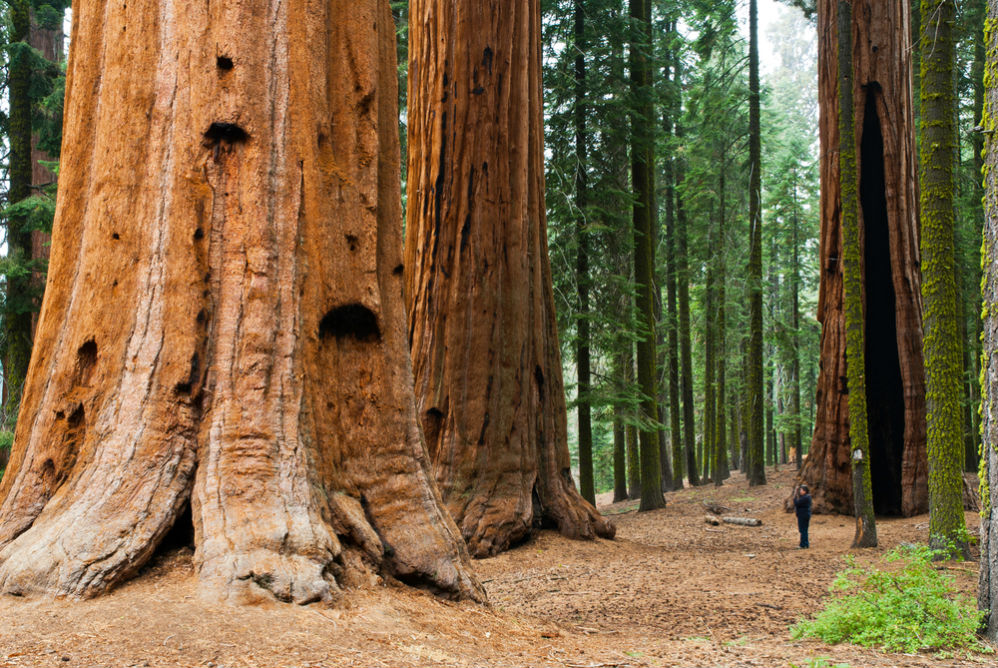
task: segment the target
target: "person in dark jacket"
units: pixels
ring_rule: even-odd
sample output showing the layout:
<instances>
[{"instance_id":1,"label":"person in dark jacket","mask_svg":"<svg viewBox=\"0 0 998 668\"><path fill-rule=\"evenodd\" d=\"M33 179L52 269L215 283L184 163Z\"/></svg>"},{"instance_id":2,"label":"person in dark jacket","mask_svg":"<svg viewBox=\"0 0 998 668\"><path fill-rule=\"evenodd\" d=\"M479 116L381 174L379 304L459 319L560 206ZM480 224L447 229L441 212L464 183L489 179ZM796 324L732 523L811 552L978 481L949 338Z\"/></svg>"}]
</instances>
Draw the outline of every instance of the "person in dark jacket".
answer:
<instances>
[{"instance_id":1,"label":"person in dark jacket","mask_svg":"<svg viewBox=\"0 0 998 668\"><path fill-rule=\"evenodd\" d=\"M812 499L807 485L800 485L797 489L794 496L794 502L800 536L800 548L805 549L809 548L809 539L808 534L809 524L812 512Z\"/></svg>"}]
</instances>

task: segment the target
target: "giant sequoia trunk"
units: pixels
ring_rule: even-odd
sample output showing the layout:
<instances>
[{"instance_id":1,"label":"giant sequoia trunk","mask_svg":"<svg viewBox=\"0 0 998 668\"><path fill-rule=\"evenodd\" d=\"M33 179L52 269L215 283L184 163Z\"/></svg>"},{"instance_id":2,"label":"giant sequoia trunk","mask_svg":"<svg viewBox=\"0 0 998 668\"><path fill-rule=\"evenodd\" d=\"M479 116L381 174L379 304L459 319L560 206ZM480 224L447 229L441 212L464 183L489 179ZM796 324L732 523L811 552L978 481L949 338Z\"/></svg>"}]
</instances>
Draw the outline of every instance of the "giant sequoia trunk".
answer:
<instances>
[{"instance_id":1,"label":"giant sequoia trunk","mask_svg":"<svg viewBox=\"0 0 998 668\"><path fill-rule=\"evenodd\" d=\"M41 591L80 596L98 595L140 568L189 502L195 537L195 561L206 596L239 602L271 597L303 603L334 598L342 585L368 581L377 572L457 596L482 597L455 527L444 511L430 478L415 407L406 348L402 292L394 31L387 1L256 0L239 4L144 0L120 3L80 0L75 9L60 187L48 282L19 419L12 463L0 487L0 590L14 594Z\"/></svg>"},{"instance_id":2,"label":"giant sequoia trunk","mask_svg":"<svg viewBox=\"0 0 998 668\"><path fill-rule=\"evenodd\" d=\"M872 486L876 513L912 515L928 510L925 420L925 386L922 356L916 173L912 107L909 4L854 0L852 9L853 77L860 223L865 300L866 370ZM836 89L837 31L837 0L818 0L822 216L821 239L821 284L817 316L823 325L815 427L812 446L801 476L812 486L817 510L852 513L852 498L843 300L840 192L837 146L839 141Z\"/></svg>"},{"instance_id":3,"label":"giant sequoia trunk","mask_svg":"<svg viewBox=\"0 0 998 668\"><path fill-rule=\"evenodd\" d=\"M410 7L408 215L405 272L406 299L418 405L441 491L474 556L492 555L528 537L539 525L552 525L572 537L613 536L613 527L575 490L567 445L566 410L545 227L539 0L499 6L470 0L414 0Z\"/></svg>"}]
</instances>

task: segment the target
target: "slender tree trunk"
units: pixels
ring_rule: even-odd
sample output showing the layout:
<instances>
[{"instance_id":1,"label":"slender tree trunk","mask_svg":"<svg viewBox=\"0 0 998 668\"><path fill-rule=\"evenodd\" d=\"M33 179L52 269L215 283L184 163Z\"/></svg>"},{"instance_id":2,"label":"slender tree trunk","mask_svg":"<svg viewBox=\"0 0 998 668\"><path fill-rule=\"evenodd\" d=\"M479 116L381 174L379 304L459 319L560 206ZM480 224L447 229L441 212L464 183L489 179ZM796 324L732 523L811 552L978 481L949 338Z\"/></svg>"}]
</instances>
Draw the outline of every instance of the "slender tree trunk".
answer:
<instances>
[{"instance_id":1,"label":"slender tree trunk","mask_svg":"<svg viewBox=\"0 0 998 668\"><path fill-rule=\"evenodd\" d=\"M927 467L925 449L924 373L921 352L921 311L914 134L912 122L910 41L908 3L883 3L870 0L852 0L852 68L859 203L858 218L862 240L868 426L871 474L876 514L915 515L928 509ZM845 314L843 305L841 228L838 161L833 147L839 146L837 79L838 30L836 23L838 0L818 0L819 76L822 202L821 265L818 318L822 325L820 369L816 393L815 430L809 455L800 476L810 484L819 511L850 513L854 512L850 460Z\"/></svg>"},{"instance_id":2,"label":"slender tree trunk","mask_svg":"<svg viewBox=\"0 0 998 668\"><path fill-rule=\"evenodd\" d=\"M716 320L716 384L715 439L714 482L715 486L721 486L724 479L730 477L727 452L728 444L726 425L727 416L725 409L727 399L726 376L726 259L725 255L726 243L726 204L725 181L726 161L722 158L719 170L718 187L719 208L718 215L718 250L716 259L717 269L716 279L717 291Z\"/></svg>"},{"instance_id":3,"label":"slender tree trunk","mask_svg":"<svg viewBox=\"0 0 998 668\"><path fill-rule=\"evenodd\" d=\"M32 313L34 309L31 274L9 273L6 277L2 351L4 415L9 429L17 415L32 349ZM30 96L31 60L25 49L12 49L10 53L7 80L9 99L8 137L9 145L9 175L8 204L14 204L30 196L32 177L32 108ZM7 240L7 255L16 262L24 263L32 258L32 234L23 215L9 215L8 219ZM30 29L30 11L28 0L13 0L10 4L10 43L14 45L28 42Z\"/></svg>"},{"instance_id":4,"label":"slender tree trunk","mask_svg":"<svg viewBox=\"0 0 998 668\"><path fill-rule=\"evenodd\" d=\"M630 16L633 22L630 49L630 85L636 107L632 115L632 187L634 191L634 274L636 286L635 306L638 326L637 331L636 359L638 383L642 394L641 412L644 423L639 431L641 498L640 510L652 510L664 507L665 503L662 491L657 430L651 426L658 422L657 408L654 294L656 290L654 276L654 163L654 101L652 95L652 67L648 59L651 41L651 0L630 0Z\"/></svg>"},{"instance_id":5,"label":"slender tree trunk","mask_svg":"<svg viewBox=\"0 0 998 668\"><path fill-rule=\"evenodd\" d=\"M57 64L62 62L64 56L63 51L64 34L61 25L63 14L59 12L59 28L49 28L39 25L37 18L33 13L28 42L35 49L49 62ZM55 184L57 180L56 174L42 163L52 161L53 157L38 147L39 139L38 132L34 130L32 138L32 188L37 191ZM32 281L36 288L33 292L42 293L44 288L45 275L37 265L47 263L50 253L50 245L51 235L41 230L32 230L32 243L31 258L35 264L32 276ZM32 335L33 337L41 299L32 312Z\"/></svg>"},{"instance_id":6,"label":"slender tree trunk","mask_svg":"<svg viewBox=\"0 0 998 668\"><path fill-rule=\"evenodd\" d=\"M667 332L667 345L668 353L670 438L672 446L674 489L683 489L683 472L687 467L684 452L680 413L680 383L679 326L677 300L677 233L674 210L675 194L675 179L674 160L672 156L666 156L664 169L665 183L666 252ZM672 104L665 105L664 119L665 133L668 138L672 133ZM673 58L670 54L669 59L671 64ZM675 30L673 25L670 34Z\"/></svg>"},{"instance_id":7,"label":"slender tree trunk","mask_svg":"<svg viewBox=\"0 0 998 668\"><path fill-rule=\"evenodd\" d=\"M585 14L582 0L574 0L575 73L575 103L574 115L576 154L576 189L577 283L578 310L576 352L578 387L578 419L580 494L591 504L596 505L593 472L592 434L590 394L591 386L589 287L589 237L586 221L588 189L587 176L588 161L585 99L587 95L585 54L586 50Z\"/></svg>"},{"instance_id":8,"label":"slender tree trunk","mask_svg":"<svg viewBox=\"0 0 998 668\"><path fill-rule=\"evenodd\" d=\"M790 287L791 291L791 395L791 411L794 417L790 445L795 454L795 467L798 472L802 468L802 448L803 444L802 433L801 397L800 338L800 298L799 291L801 278L800 255L800 226L795 173L795 182L792 221L792 246Z\"/></svg>"},{"instance_id":9,"label":"slender tree trunk","mask_svg":"<svg viewBox=\"0 0 998 668\"><path fill-rule=\"evenodd\" d=\"M838 63L837 69L839 150L841 237L843 272L843 297L845 317L847 385L849 428L849 446L851 450L853 502L856 525L852 547L875 547L878 542L873 503L868 429L866 373L866 342L864 322L863 259L859 222L854 95L852 76L852 56L851 5L848 0L839 0L837 9Z\"/></svg>"},{"instance_id":10,"label":"slender tree trunk","mask_svg":"<svg viewBox=\"0 0 998 668\"><path fill-rule=\"evenodd\" d=\"M141 0L106 7L82 0L75 8L58 203L49 276L10 467L0 486L0 589L11 594L45 591L70 596L95 596L139 570L189 501L192 510L196 566L206 596L242 602L273 598L304 603L334 598L341 584L358 585L379 572L457 596L483 599L456 528L443 509L428 470L412 393L401 296L401 252L394 28L387 2L362 1L344 9L292 1L249 6Z\"/></svg>"},{"instance_id":11,"label":"slender tree trunk","mask_svg":"<svg viewBox=\"0 0 998 668\"><path fill-rule=\"evenodd\" d=\"M954 121L956 94L954 87L955 42L954 37L955 6L944 0L921 0L922 42L933 46L922 53L921 70L921 117L922 143L920 180L922 281L927 417L927 449L929 469L930 545L941 549L953 542L966 558L969 554L962 503L963 429L961 410L962 349L958 324L954 237L955 209L955 157L956 129Z\"/></svg>"},{"instance_id":12,"label":"slender tree trunk","mask_svg":"<svg viewBox=\"0 0 998 668\"><path fill-rule=\"evenodd\" d=\"M981 487L982 505L980 531L980 560L978 606L984 613L984 635L993 643L998 642L998 503L996 499L998 487L998 133L998 87L987 88L984 112L981 117L985 134L985 168L984 172L985 212L982 254L983 280L983 348L981 381L982 409L982 440ZM986 64L988 75L993 77L998 71L998 31L991 30L986 33ZM988 22L993 26L998 20L998 0L989 0L987 8Z\"/></svg>"},{"instance_id":13,"label":"slender tree trunk","mask_svg":"<svg viewBox=\"0 0 998 668\"><path fill-rule=\"evenodd\" d=\"M970 314L973 325L973 337L967 340L971 345L967 354L970 372L968 380L971 384L971 436L974 447L971 455L974 462L980 465L981 441L980 407L982 403L982 396L980 384L981 361L982 319L980 315L980 303L975 299L973 303L975 307ZM982 124L985 93L984 76L986 58L985 51L985 32L977 28L974 33L974 53L971 71L973 91L973 120L976 125ZM975 175L979 177L983 173L984 157L984 133L975 130L971 135L972 155ZM981 178L973 178L972 182L974 209L977 223L983 229L985 219L983 201L985 195ZM971 26L982 26L988 13L985 0L971 0Z\"/></svg>"},{"instance_id":14,"label":"slender tree trunk","mask_svg":"<svg viewBox=\"0 0 998 668\"><path fill-rule=\"evenodd\" d=\"M633 423L626 426L627 474L627 480L628 498L632 500L640 499L640 463L638 437L638 429Z\"/></svg>"},{"instance_id":15,"label":"slender tree trunk","mask_svg":"<svg viewBox=\"0 0 998 668\"><path fill-rule=\"evenodd\" d=\"M748 479L750 485L765 485L764 414L762 280L761 149L758 19L757 0L749 0L750 41L749 46L749 216L750 229L749 234L748 290L749 312L748 372L746 392L749 412L748 419Z\"/></svg>"},{"instance_id":16,"label":"slender tree trunk","mask_svg":"<svg viewBox=\"0 0 998 668\"><path fill-rule=\"evenodd\" d=\"M704 391L704 402L702 436L704 456L701 460L704 464L704 474L705 482L713 476L712 468L714 463L713 453L715 420L715 329L713 313L715 312L713 284L715 280L715 273L713 259L708 260L705 290L704 310L707 315L704 319L704 371L703 375ZM708 231L708 248L716 248L716 244L712 241L713 233Z\"/></svg>"},{"instance_id":17,"label":"slender tree trunk","mask_svg":"<svg viewBox=\"0 0 998 668\"><path fill-rule=\"evenodd\" d=\"M415 0L410 4L409 153L405 286L417 403L441 492L474 556L490 556L528 538L542 524L554 525L567 537L613 536L613 528L576 490L571 474L567 437L567 418L545 225L539 0L520 3L509 11L472 1Z\"/></svg>"},{"instance_id":18,"label":"slender tree trunk","mask_svg":"<svg viewBox=\"0 0 998 668\"><path fill-rule=\"evenodd\" d=\"M613 502L616 503L628 499L627 486L626 455L626 438L623 420L622 411L619 405L614 405L613 435L614 439L614 456L613 460L614 486L614 493Z\"/></svg>"}]
</instances>

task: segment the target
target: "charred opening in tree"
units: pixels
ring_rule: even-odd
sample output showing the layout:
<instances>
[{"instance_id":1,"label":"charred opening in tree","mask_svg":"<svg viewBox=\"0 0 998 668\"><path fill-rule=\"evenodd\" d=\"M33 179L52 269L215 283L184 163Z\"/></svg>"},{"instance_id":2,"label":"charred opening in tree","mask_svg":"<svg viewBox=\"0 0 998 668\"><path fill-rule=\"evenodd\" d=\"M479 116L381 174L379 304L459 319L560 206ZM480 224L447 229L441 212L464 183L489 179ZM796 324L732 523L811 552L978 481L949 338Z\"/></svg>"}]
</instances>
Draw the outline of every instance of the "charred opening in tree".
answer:
<instances>
[{"instance_id":1,"label":"charred opening in tree","mask_svg":"<svg viewBox=\"0 0 998 668\"><path fill-rule=\"evenodd\" d=\"M76 368L78 384L87 384L92 376L97 360L98 350L95 340L89 339L78 348L77 355L77 363Z\"/></svg>"},{"instance_id":2,"label":"charred opening in tree","mask_svg":"<svg viewBox=\"0 0 998 668\"><path fill-rule=\"evenodd\" d=\"M233 144L247 141L249 137L248 133L238 125L233 123L215 122L208 129L204 134L206 140L212 145L217 145L221 143Z\"/></svg>"},{"instance_id":3,"label":"charred opening in tree","mask_svg":"<svg viewBox=\"0 0 998 668\"><path fill-rule=\"evenodd\" d=\"M877 90L872 84L867 92L861 148L860 177L860 201L865 242L864 257L866 304L865 338L866 374L871 476L875 512L879 515L899 515L902 511L901 467L903 455L905 422L903 386L897 340L895 292L893 283L883 151L883 141L877 109Z\"/></svg>"},{"instance_id":4,"label":"charred opening in tree","mask_svg":"<svg viewBox=\"0 0 998 668\"><path fill-rule=\"evenodd\" d=\"M228 71L233 69L234 65L233 61L230 57L224 56L218 56L216 59L216 64L219 70Z\"/></svg>"},{"instance_id":5,"label":"charred opening in tree","mask_svg":"<svg viewBox=\"0 0 998 668\"><path fill-rule=\"evenodd\" d=\"M120 237L119 233L115 232L113 233L112 234L112 239L115 240L119 240L120 238Z\"/></svg>"},{"instance_id":6,"label":"charred opening in tree","mask_svg":"<svg viewBox=\"0 0 998 668\"><path fill-rule=\"evenodd\" d=\"M402 264L398 264L393 270L393 274L397 276L398 276L402 275L404 270L404 265Z\"/></svg>"},{"instance_id":7,"label":"charred opening in tree","mask_svg":"<svg viewBox=\"0 0 998 668\"><path fill-rule=\"evenodd\" d=\"M435 453L444 421L444 413L435 406L425 411L423 418L423 425L425 441L430 454L432 457Z\"/></svg>"},{"instance_id":8,"label":"charred opening in tree","mask_svg":"<svg viewBox=\"0 0 998 668\"><path fill-rule=\"evenodd\" d=\"M355 252L358 247L358 238L354 235L346 234L345 238L348 248L351 252Z\"/></svg>"},{"instance_id":9,"label":"charred opening in tree","mask_svg":"<svg viewBox=\"0 0 998 668\"><path fill-rule=\"evenodd\" d=\"M195 537L190 502L186 501L170 528L157 547L153 555L153 561L157 558L176 551L186 549L193 551L195 547Z\"/></svg>"},{"instance_id":10,"label":"charred opening in tree","mask_svg":"<svg viewBox=\"0 0 998 668\"><path fill-rule=\"evenodd\" d=\"M319 337L323 340L333 336L338 340L351 338L363 342L378 342L381 337L380 330L376 316L369 308L357 303L351 303L332 309L321 320L319 326Z\"/></svg>"},{"instance_id":11,"label":"charred opening in tree","mask_svg":"<svg viewBox=\"0 0 998 668\"><path fill-rule=\"evenodd\" d=\"M537 386L539 399L540 402L543 402L545 397L544 380L544 376L541 368L538 364L536 367L535 365L534 375Z\"/></svg>"},{"instance_id":12,"label":"charred opening in tree","mask_svg":"<svg viewBox=\"0 0 998 668\"><path fill-rule=\"evenodd\" d=\"M194 240L199 240L203 239L204 235L204 230L200 227L198 227L195 231L193 235Z\"/></svg>"}]
</instances>

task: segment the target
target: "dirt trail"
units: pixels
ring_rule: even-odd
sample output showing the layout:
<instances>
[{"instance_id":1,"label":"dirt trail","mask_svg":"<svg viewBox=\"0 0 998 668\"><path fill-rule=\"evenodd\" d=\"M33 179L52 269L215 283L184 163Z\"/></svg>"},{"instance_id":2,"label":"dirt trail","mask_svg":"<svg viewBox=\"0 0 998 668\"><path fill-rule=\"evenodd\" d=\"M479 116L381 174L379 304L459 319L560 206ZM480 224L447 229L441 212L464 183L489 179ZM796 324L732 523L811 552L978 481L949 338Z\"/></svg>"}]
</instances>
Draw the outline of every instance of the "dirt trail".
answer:
<instances>
[{"instance_id":1,"label":"dirt trail","mask_svg":"<svg viewBox=\"0 0 998 668\"><path fill-rule=\"evenodd\" d=\"M637 514L635 502L604 506L618 526L618 540L589 543L568 540L550 532L506 554L474 563L488 591L492 608L445 602L423 593L390 586L351 594L348 605L335 609L282 605L236 608L200 602L188 550L163 555L141 576L104 599L86 601L0 599L0 666L204 667L215 668L354 666L452 666L596 668L614 666L757 667L786 668L820 656L855 668L993 666L996 659L946 660L790 641L787 626L816 609L847 551L853 532L851 517L816 516L812 522L810 551L797 550L796 523L780 507L792 484L791 471L770 472L768 486L749 489L740 475L721 488L697 488L669 494L666 510ZM882 548L858 552L861 560L873 558L901 542L925 542L928 517L878 520ZM708 526L703 522L705 498L763 520L762 527ZM977 566L970 562L956 570L961 588L971 594L976 590ZM967 513L968 524L976 534L977 516Z\"/></svg>"}]
</instances>

